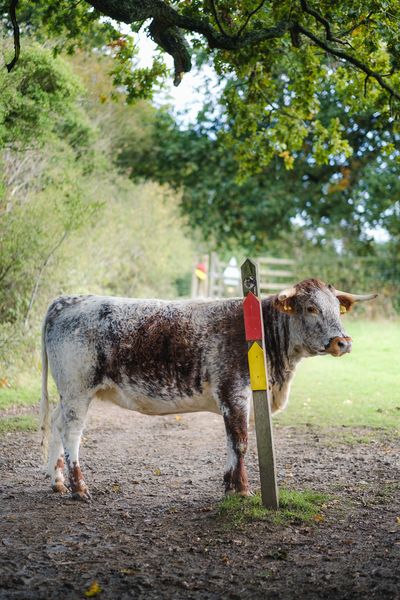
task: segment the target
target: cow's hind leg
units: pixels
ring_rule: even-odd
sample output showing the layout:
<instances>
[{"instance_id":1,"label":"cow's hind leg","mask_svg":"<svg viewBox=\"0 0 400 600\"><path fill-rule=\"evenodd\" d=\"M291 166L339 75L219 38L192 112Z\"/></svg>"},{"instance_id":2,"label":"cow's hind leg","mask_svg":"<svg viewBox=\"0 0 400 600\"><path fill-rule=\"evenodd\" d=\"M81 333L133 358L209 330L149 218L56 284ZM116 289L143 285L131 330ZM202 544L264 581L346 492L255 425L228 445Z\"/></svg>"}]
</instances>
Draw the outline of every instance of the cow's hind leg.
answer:
<instances>
[{"instance_id":1,"label":"cow's hind leg","mask_svg":"<svg viewBox=\"0 0 400 600\"><path fill-rule=\"evenodd\" d=\"M221 397L221 411L223 415L227 437L227 447L228 451L226 468L224 476L225 490L226 494L232 494L236 493L242 496L246 496L250 495L247 472L244 462L244 458L247 450L248 436L249 398L246 394L232 394Z\"/></svg>"},{"instance_id":2,"label":"cow's hind leg","mask_svg":"<svg viewBox=\"0 0 400 600\"><path fill-rule=\"evenodd\" d=\"M63 494L69 492L64 482L64 451L60 433L62 425L61 410L61 405L59 404L55 409L52 416L51 438L49 447L48 466L48 473L51 479L51 484L53 491Z\"/></svg>"},{"instance_id":3,"label":"cow's hind leg","mask_svg":"<svg viewBox=\"0 0 400 600\"><path fill-rule=\"evenodd\" d=\"M73 498L88 502L91 498L89 490L84 480L80 466L79 459L79 447L86 416L90 402L90 398L78 398L74 397L73 399L62 398L61 406L62 422L61 435L69 477L70 486Z\"/></svg>"}]
</instances>

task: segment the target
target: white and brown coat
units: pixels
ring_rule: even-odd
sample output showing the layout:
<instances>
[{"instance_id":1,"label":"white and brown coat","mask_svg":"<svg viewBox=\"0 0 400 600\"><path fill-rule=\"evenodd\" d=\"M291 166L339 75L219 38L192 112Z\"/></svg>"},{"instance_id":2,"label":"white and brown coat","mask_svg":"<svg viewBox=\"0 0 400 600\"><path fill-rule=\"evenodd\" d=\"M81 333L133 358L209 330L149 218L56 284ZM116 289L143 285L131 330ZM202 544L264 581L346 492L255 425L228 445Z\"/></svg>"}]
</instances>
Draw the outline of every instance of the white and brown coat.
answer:
<instances>
[{"instance_id":1,"label":"white and brown coat","mask_svg":"<svg viewBox=\"0 0 400 600\"><path fill-rule=\"evenodd\" d=\"M89 404L94 397L109 399L125 408L151 415L204 411L219 413L223 416L227 432L228 458L224 479L226 492L237 492L244 495L249 493L244 458L247 446L247 426L251 399L243 318L243 303L241 299L206 301L166 301L92 296L64 297L52 301L43 323L43 361L42 426L45 440L50 427L47 381L48 362L60 396L60 402L52 416L49 467L53 489L60 492L68 491L63 481L64 455L68 467L70 487L74 496L85 500L91 497L79 466L79 444ZM273 412L284 408L288 399L291 381L297 364L303 357L329 353L339 355L350 351L351 341L343 330L339 317L341 304L348 309L355 299L369 299L339 292L317 280L305 280L290 290L262 301L267 356Z\"/></svg>"}]
</instances>

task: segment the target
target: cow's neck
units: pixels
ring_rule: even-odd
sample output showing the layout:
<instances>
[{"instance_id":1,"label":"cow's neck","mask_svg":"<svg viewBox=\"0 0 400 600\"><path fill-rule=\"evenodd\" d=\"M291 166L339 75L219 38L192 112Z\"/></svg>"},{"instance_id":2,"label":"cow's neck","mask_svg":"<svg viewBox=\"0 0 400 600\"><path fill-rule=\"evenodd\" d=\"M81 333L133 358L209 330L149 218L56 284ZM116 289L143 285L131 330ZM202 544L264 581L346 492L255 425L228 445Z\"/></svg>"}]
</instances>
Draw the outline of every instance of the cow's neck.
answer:
<instances>
[{"instance_id":1,"label":"cow's neck","mask_svg":"<svg viewBox=\"0 0 400 600\"><path fill-rule=\"evenodd\" d=\"M290 386L296 367L302 356L291 335L290 318L289 316L274 308L272 298L267 298L262 303L267 357L269 369L268 375L272 390L273 412L283 409L287 403L290 391Z\"/></svg>"}]
</instances>

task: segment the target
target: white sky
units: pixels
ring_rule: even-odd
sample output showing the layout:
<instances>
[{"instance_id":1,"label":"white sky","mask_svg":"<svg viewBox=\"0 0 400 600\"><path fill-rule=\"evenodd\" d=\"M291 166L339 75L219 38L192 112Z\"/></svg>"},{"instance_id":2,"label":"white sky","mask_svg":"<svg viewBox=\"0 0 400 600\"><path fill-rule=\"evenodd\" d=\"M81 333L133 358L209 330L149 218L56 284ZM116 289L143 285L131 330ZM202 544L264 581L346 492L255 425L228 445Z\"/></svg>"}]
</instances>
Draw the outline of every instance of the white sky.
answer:
<instances>
[{"instance_id":1,"label":"white sky","mask_svg":"<svg viewBox=\"0 0 400 600\"><path fill-rule=\"evenodd\" d=\"M156 105L169 104L174 107L174 113L187 112L186 116L179 119L187 123L193 121L203 105L204 95L202 92L205 86L205 81L207 77L213 77L213 72L211 68L204 67L201 72L193 66L191 72L185 74L179 86L175 87L173 84L173 58L167 54L164 54L165 61L171 71L171 76L162 92L156 95L154 100ZM133 34L129 31L130 35L134 35L135 40L139 48L139 54L138 58L140 67L150 67L157 47L155 43L146 35L144 27L138 34Z\"/></svg>"}]
</instances>

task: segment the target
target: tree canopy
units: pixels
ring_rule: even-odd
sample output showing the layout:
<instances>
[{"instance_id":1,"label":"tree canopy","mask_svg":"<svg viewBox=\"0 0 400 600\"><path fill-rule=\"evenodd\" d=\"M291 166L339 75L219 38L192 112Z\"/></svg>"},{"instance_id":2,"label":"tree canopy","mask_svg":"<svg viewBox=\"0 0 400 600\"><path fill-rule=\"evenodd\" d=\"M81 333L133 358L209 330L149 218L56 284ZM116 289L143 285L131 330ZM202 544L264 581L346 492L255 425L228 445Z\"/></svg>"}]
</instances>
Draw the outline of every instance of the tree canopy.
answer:
<instances>
[{"instance_id":1,"label":"tree canopy","mask_svg":"<svg viewBox=\"0 0 400 600\"><path fill-rule=\"evenodd\" d=\"M179 85L184 73L190 70L192 62L212 64L221 84L218 98L214 98L214 108L219 100L219 113L224 115L223 127L218 134L233 151L242 177L262 170L278 155L287 169L291 169L306 140L310 147L310 155L319 164L351 155L352 149L346 138L340 115L327 121L320 118L321 90L331 86L344 110L354 112L371 105L389 122L396 117L400 100L400 29L400 2L349 0L332 3L325 0L272 0L268 2L257 0L204 0L165 2L161 0L94 0L72 4L64 0L37 1L34 9L24 0L18 6L17 17L24 32L40 23L42 35L57 36L69 50L79 45L106 46L115 58L114 76L116 84L125 88L130 99L148 97L157 82L167 74L163 55L168 52L174 59L174 82ZM119 23L129 24L134 32L144 26L161 51L149 69L136 69L132 61L136 51L133 39ZM3 22L7 14L7 4L3 3ZM105 15L114 21L104 20Z\"/></svg>"},{"instance_id":2,"label":"tree canopy","mask_svg":"<svg viewBox=\"0 0 400 600\"><path fill-rule=\"evenodd\" d=\"M152 133L152 142L143 148L127 136L120 137L116 146L116 160L123 172L129 171L132 178L154 179L182 191L181 205L192 226L201 230L204 237L215 247L239 247L258 251L285 237L300 226L304 234L316 244L326 244L328 239L333 239L348 251L368 252L374 239L373 232L383 228L386 234L399 241L400 235L399 222L400 166L395 148L400 137L393 130L393 126L371 107L357 114L344 112L341 119L351 152L350 156L339 161L332 160L326 164L318 164L312 157L312 146L307 138L291 170L287 171L282 160L277 156L260 172L254 173L242 181L237 181L237 165L232 150L226 148L218 134L220 124L206 120L205 116L198 121L196 128L178 126L168 113L159 112ZM343 108L334 92L321 95L321 119L328 121L339 116Z\"/></svg>"},{"instance_id":3,"label":"tree canopy","mask_svg":"<svg viewBox=\"0 0 400 600\"><path fill-rule=\"evenodd\" d=\"M349 248L367 251L372 239L371 232L381 227L398 241L399 122L397 118L400 55L399 30L400 2L328 2L322 0L267 2L214 0L166 3L161 0L70 2L20 0L14 15L15 2L11 2L10 18L8 2L0 4L3 21L15 35L17 18L28 55L33 52L27 41L30 36L50 44L55 52L73 53L77 48L92 49L98 58L107 56L115 87L105 97L125 98L129 102L150 97L153 89L168 74L164 61L166 52L174 57L176 84L193 63L213 65L218 85L205 97L205 106L196 123L186 130L166 114L147 111L145 136L133 127L109 127L115 160L123 173L168 184L181 193L181 208L192 226L200 230L211 246L260 248L300 225L309 238L320 244L330 237ZM150 68L138 68L135 59L135 31L145 27L160 49ZM24 121L36 112L26 111L21 97L22 117L14 109L15 99L6 104L18 127L24 127ZM26 60L23 55L19 66L9 74L17 82ZM68 104L68 97L54 93L51 101ZM132 32L121 26L129 22ZM95 73L96 59L90 65Z\"/></svg>"}]
</instances>

